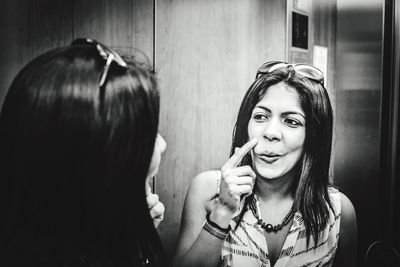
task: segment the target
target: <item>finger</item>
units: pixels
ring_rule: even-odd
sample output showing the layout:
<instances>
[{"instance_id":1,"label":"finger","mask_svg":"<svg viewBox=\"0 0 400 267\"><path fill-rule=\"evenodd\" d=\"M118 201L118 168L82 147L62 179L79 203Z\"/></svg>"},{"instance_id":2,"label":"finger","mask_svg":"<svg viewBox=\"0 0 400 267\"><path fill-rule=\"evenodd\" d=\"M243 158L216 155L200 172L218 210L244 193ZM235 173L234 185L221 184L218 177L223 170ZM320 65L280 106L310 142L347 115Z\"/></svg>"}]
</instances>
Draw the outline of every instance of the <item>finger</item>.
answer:
<instances>
[{"instance_id":1,"label":"finger","mask_svg":"<svg viewBox=\"0 0 400 267\"><path fill-rule=\"evenodd\" d=\"M147 183L146 186L146 196L150 195L151 193L151 189L149 185Z\"/></svg>"},{"instance_id":2,"label":"finger","mask_svg":"<svg viewBox=\"0 0 400 267\"><path fill-rule=\"evenodd\" d=\"M229 185L228 193L230 199L235 201L237 200L239 201L242 196L246 196L252 193L252 186L248 185L231 185L230 187ZM226 202L226 199L225 200Z\"/></svg>"},{"instance_id":3,"label":"finger","mask_svg":"<svg viewBox=\"0 0 400 267\"><path fill-rule=\"evenodd\" d=\"M238 185L238 190L240 191L240 195L244 195L247 196L251 194L252 192L253 187L249 185Z\"/></svg>"},{"instance_id":4,"label":"finger","mask_svg":"<svg viewBox=\"0 0 400 267\"><path fill-rule=\"evenodd\" d=\"M242 185L250 185L252 186L254 182L254 178L250 176L243 176L239 177L235 176L230 176L225 179L225 181L229 186L229 184Z\"/></svg>"},{"instance_id":5,"label":"finger","mask_svg":"<svg viewBox=\"0 0 400 267\"><path fill-rule=\"evenodd\" d=\"M145 188L146 196L150 195L151 194L151 190L150 179L151 178L146 179Z\"/></svg>"},{"instance_id":6,"label":"finger","mask_svg":"<svg viewBox=\"0 0 400 267\"><path fill-rule=\"evenodd\" d=\"M146 198L146 200L148 204L149 209L153 208L158 202L159 204L159 196L156 194L154 194L150 193Z\"/></svg>"},{"instance_id":7,"label":"finger","mask_svg":"<svg viewBox=\"0 0 400 267\"><path fill-rule=\"evenodd\" d=\"M242 147L237 150L227 162L224 166L224 168L230 168L237 167L238 165L246 154L257 144L257 138L253 138L242 146Z\"/></svg>"},{"instance_id":8,"label":"finger","mask_svg":"<svg viewBox=\"0 0 400 267\"><path fill-rule=\"evenodd\" d=\"M246 193L242 195L241 196L241 205L242 207L247 197L249 196L254 192L252 191L247 193Z\"/></svg>"},{"instance_id":9,"label":"finger","mask_svg":"<svg viewBox=\"0 0 400 267\"><path fill-rule=\"evenodd\" d=\"M159 224L162 222L163 218L158 218L153 220L153 225L154 223L155 228L158 228Z\"/></svg>"},{"instance_id":10,"label":"finger","mask_svg":"<svg viewBox=\"0 0 400 267\"><path fill-rule=\"evenodd\" d=\"M242 166L231 169L228 169L225 173L225 175L240 176L250 176L254 178L256 177L256 175L252 168L250 166L246 165L244 166Z\"/></svg>"},{"instance_id":11,"label":"finger","mask_svg":"<svg viewBox=\"0 0 400 267\"><path fill-rule=\"evenodd\" d=\"M157 205L156 205L150 210L150 214L153 219L158 219L163 218L165 210L165 209L164 205L160 202L158 202Z\"/></svg>"}]
</instances>

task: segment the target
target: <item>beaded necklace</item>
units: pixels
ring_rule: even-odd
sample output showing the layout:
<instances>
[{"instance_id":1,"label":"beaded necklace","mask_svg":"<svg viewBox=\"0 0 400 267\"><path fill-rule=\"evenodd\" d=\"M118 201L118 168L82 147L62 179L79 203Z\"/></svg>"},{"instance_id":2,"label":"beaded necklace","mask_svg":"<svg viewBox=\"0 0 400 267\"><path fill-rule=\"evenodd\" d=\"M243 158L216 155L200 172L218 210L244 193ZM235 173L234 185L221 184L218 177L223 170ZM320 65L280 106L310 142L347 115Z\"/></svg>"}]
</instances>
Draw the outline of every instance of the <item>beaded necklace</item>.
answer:
<instances>
[{"instance_id":1,"label":"beaded necklace","mask_svg":"<svg viewBox=\"0 0 400 267\"><path fill-rule=\"evenodd\" d=\"M286 225L287 225L292 218L294 214L294 209L293 205L287 214L283 219L281 223L276 225L275 226L269 223L268 224L262 220L259 216L255 202L257 197L255 194L252 205L249 205L252 212L256 219L258 224L268 233L272 232L276 232L275 233L279 231Z\"/></svg>"}]
</instances>

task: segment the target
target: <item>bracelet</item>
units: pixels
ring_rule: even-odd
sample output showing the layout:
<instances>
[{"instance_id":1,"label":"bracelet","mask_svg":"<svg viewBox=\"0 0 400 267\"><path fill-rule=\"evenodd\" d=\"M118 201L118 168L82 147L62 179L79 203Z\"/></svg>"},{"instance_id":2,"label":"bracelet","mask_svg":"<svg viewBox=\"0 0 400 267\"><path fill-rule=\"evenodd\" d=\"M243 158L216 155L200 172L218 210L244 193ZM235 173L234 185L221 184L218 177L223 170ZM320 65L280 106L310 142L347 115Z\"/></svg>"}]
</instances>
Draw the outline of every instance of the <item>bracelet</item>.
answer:
<instances>
[{"instance_id":1,"label":"bracelet","mask_svg":"<svg viewBox=\"0 0 400 267\"><path fill-rule=\"evenodd\" d=\"M228 228L223 228L218 225L210 220L209 215L208 213L206 216L206 221L203 227L204 231L205 230L212 235L220 239L224 240L227 236L231 228L228 225Z\"/></svg>"},{"instance_id":2,"label":"bracelet","mask_svg":"<svg viewBox=\"0 0 400 267\"><path fill-rule=\"evenodd\" d=\"M230 224L227 228L223 228L217 224L215 222L211 221L210 217L210 213L209 212L206 216L206 220L208 224L212 226L212 227L217 229L221 232L228 234L231 229Z\"/></svg>"},{"instance_id":3,"label":"bracelet","mask_svg":"<svg viewBox=\"0 0 400 267\"><path fill-rule=\"evenodd\" d=\"M214 228L209 224L206 221L203 227L204 231L205 230L212 235L222 240L224 240L227 236L228 235L227 233L223 233L218 230Z\"/></svg>"}]
</instances>

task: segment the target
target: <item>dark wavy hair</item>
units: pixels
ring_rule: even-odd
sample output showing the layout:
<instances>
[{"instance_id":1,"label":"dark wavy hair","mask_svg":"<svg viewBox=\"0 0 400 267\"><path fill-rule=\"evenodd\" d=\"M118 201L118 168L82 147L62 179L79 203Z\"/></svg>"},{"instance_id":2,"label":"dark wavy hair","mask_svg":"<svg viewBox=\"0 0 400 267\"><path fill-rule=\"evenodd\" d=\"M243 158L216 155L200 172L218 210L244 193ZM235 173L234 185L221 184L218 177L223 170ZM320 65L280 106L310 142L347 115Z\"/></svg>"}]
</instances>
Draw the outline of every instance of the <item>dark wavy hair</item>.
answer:
<instances>
[{"instance_id":1,"label":"dark wavy hair","mask_svg":"<svg viewBox=\"0 0 400 267\"><path fill-rule=\"evenodd\" d=\"M318 241L320 231L324 229L328 221L329 215L329 208L333 210L328 193L329 179L329 168L331 155L333 118L331 105L328 94L323 85L295 73L287 68L281 68L268 74L263 74L254 81L246 93L242 101L233 133L233 140L230 154L233 155L235 147L242 147L248 140L248 124L253 110L255 106L263 97L271 86L282 82L291 87L297 92L301 107L305 113L306 119L306 134L303 153L302 157L296 165L297 173L294 190L294 206L302 215L306 229L307 247L311 236L313 236L316 245ZM252 160L249 154L242 159L241 165L248 165L252 166ZM252 200L253 195L246 199L245 206L247 206ZM239 218L242 219L246 208L244 208Z\"/></svg>"},{"instance_id":2,"label":"dark wavy hair","mask_svg":"<svg viewBox=\"0 0 400 267\"><path fill-rule=\"evenodd\" d=\"M126 70L112 62L102 94L99 85L99 78L104 69L105 61L92 46L71 46L48 51L31 61L18 73L7 94L0 116L0 169L2 173L0 188L2 219L0 223L1 249L0 262L4 266L165 266L165 256L160 239L154 226L147 205L145 191L145 182L152 155L158 128L159 112L159 93L155 76L150 69L135 62L129 62Z\"/></svg>"}]
</instances>

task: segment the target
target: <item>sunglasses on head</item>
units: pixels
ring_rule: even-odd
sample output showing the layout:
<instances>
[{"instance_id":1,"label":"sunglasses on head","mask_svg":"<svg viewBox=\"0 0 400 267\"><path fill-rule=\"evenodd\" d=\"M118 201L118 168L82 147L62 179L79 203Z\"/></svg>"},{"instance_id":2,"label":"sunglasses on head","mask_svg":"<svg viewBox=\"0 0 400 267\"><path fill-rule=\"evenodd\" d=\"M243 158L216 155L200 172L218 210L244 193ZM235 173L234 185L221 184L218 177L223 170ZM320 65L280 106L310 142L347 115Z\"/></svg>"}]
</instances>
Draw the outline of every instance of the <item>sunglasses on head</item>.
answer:
<instances>
[{"instance_id":1,"label":"sunglasses on head","mask_svg":"<svg viewBox=\"0 0 400 267\"><path fill-rule=\"evenodd\" d=\"M122 68L127 69L127 64L118 53L106 46L93 39L83 38L79 38L74 40L71 44L71 46L76 46L85 45L92 46L97 49L98 52L101 57L106 61L103 72L100 79L99 83L99 87L103 86L106 80L109 69L112 62L115 62L118 66Z\"/></svg>"},{"instance_id":2,"label":"sunglasses on head","mask_svg":"<svg viewBox=\"0 0 400 267\"><path fill-rule=\"evenodd\" d=\"M294 70L296 73L316 82L321 83L323 86L324 82L324 75L322 71L315 67L307 64L302 63L296 64L292 64L280 61L270 61L261 65L258 70L256 76L256 80L261 75L271 73L276 70L282 68L288 68Z\"/></svg>"}]
</instances>

